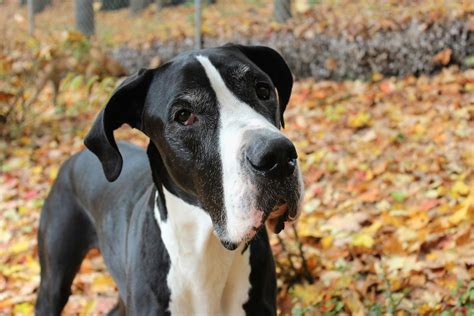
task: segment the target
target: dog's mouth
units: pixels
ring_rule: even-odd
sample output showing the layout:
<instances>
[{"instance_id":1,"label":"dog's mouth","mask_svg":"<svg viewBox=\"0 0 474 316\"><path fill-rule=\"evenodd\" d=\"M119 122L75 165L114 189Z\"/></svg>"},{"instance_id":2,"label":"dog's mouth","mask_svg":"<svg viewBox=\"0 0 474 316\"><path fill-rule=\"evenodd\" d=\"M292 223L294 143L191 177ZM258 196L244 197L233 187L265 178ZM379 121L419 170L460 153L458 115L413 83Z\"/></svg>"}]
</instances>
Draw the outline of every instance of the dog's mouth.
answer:
<instances>
[{"instance_id":1,"label":"dog's mouth","mask_svg":"<svg viewBox=\"0 0 474 316\"><path fill-rule=\"evenodd\" d=\"M266 226L267 230L268 230L278 235L285 227L285 223L294 222L297 218L297 209L290 209L289 203L284 200L279 200L271 210L263 216L261 224L259 227L253 227L253 231L246 236L246 241L250 241L262 227Z\"/></svg>"},{"instance_id":2,"label":"dog's mouth","mask_svg":"<svg viewBox=\"0 0 474 316\"><path fill-rule=\"evenodd\" d=\"M267 216L266 223L268 230L269 230L277 234L281 232L284 228L285 223L288 219L288 204L284 201L279 201L274 207L269 215Z\"/></svg>"},{"instance_id":3,"label":"dog's mouth","mask_svg":"<svg viewBox=\"0 0 474 316\"><path fill-rule=\"evenodd\" d=\"M285 201L281 199L275 205L269 214L267 215L265 223L268 230L277 234L281 232L285 227L285 223L295 221L297 217L297 209L294 207L290 207L290 204Z\"/></svg>"},{"instance_id":4,"label":"dog's mouth","mask_svg":"<svg viewBox=\"0 0 474 316\"><path fill-rule=\"evenodd\" d=\"M269 212L263 212L262 219L260 225L252 228L243 238L240 242L231 242L221 238L221 242L225 248L229 250L233 250L237 249L242 242L247 244L257 235L260 230L266 227L268 231L278 234L285 228L285 223L293 222L298 218L297 205L293 206L289 203L284 200L279 200Z\"/></svg>"},{"instance_id":5,"label":"dog's mouth","mask_svg":"<svg viewBox=\"0 0 474 316\"><path fill-rule=\"evenodd\" d=\"M253 186L259 189L246 194L241 203L240 208L228 213L235 216L233 217L229 216L230 220L225 222L224 229L221 229L221 243L229 250L235 249L238 245L243 243L247 244L251 241L259 236L264 228L269 233L278 234L287 227L291 223L297 220L301 203L301 198L303 190L301 181L298 176L287 178L286 182L259 179ZM228 225L229 222L235 225ZM238 214L237 218L234 214Z\"/></svg>"},{"instance_id":6,"label":"dog's mouth","mask_svg":"<svg viewBox=\"0 0 474 316\"><path fill-rule=\"evenodd\" d=\"M253 239L260 229L266 227L268 231L278 234L285 228L285 224L293 222L298 218L298 203L291 203L284 199L278 199L278 203L275 203L273 207L269 208L269 211L263 211L262 219L259 226L255 227L245 236L244 241L247 242Z\"/></svg>"}]
</instances>

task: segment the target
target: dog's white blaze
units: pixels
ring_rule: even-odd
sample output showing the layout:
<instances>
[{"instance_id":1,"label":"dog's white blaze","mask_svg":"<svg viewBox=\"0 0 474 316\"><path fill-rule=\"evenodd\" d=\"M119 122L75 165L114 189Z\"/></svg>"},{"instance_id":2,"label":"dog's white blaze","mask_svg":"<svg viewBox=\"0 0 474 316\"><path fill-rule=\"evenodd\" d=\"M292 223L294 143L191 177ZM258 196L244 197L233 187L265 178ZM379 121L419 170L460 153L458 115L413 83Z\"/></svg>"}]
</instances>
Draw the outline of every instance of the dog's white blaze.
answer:
<instances>
[{"instance_id":1,"label":"dog's white blaze","mask_svg":"<svg viewBox=\"0 0 474 316\"><path fill-rule=\"evenodd\" d=\"M251 269L249 259L250 247L242 255L242 246L234 251L230 251L224 248L214 233L210 217L201 209L187 203L164 189L164 193L168 212L167 220L162 221L157 204L153 213L161 231L161 236L169 255L171 262L167 280L171 293L169 309L172 315L244 315L243 305L248 299L250 284L249 278Z\"/></svg>"},{"instance_id":2,"label":"dog's white blaze","mask_svg":"<svg viewBox=\"0 0 474 316\"><path fill-rule=\"evenodd\" d=\"M253 227L259 227L263 213L255 208L256 202L252 199L256 196L252 191L254 187L249 178L243 174L239 153L242 146L242 137L246 131L254 129L268 129L283 135L279 130L261 115L254 110L247 104L238 99L227 87L218 71L208 58L203 56L197 56L198 60L204 68L207 76L216 95L219 106L220 126L219 144L222 163L224 199L227 225L227 238L232 242L239 242L243 240Z\"/></svg>"}]
</instances>

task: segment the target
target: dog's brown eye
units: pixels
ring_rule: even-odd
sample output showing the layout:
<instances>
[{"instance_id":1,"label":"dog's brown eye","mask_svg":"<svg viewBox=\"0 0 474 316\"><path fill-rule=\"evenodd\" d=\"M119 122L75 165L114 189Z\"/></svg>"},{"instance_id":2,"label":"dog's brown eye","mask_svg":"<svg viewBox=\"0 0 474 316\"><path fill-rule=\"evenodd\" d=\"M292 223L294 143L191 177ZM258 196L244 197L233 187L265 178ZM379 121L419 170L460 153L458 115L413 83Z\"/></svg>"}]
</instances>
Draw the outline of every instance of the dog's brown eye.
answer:
<instances>
[{"instance_id":1,"label":"dog's brown eye","mask_svg":"<svg viewBox=\"0 0 474 316\"><path fill-rule=\"evenodd\" d=\"M256 93L259 99L264 100L268 100L270 97L270 89L266 84L258 83L256 86Z\"/></svg>"},{"instance_id":2,"label":"dog's brown eye","mask_svg":"<svg viewBox=\"0 0 474 316\"><path fill-rule=\"evenodd\" d=\"M175 120L183 125L187 126L191 125L197 121L197 118L195 114L187 110L181 110L177 112L175 116Z\"/></svg>"}]
</instances>

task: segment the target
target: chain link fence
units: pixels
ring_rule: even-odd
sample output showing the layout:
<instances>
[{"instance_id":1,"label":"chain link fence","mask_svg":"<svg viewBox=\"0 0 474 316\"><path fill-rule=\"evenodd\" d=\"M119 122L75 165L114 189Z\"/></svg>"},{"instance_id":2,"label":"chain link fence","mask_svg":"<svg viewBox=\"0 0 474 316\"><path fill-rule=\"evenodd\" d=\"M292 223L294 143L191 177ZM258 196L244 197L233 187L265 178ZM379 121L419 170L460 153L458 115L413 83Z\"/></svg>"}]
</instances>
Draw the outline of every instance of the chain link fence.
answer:
<instances>
[{"instance_id":1,"label":"chain link fence","mask_svg":"<svg viewBox=\"0 0 474 316\"><path fill-rule=\"evenodd\" d=\"M202 5L208 5L216 3L216 0L74 0L74 8L75 28L86 36L89 37L95 34L96 30L95 12L98 10L105 11L113 11L117 10L128 9L130 13L130 18L132 18L150 6L156 6L156 12L160 12L163 7L181 5L193 5L195 9L195 15L194 19L195 29L195 48L201 48L201 28L202 22L201 11ZM35 27L35 14L36 14L56 4L51 0L20 0L20 4L28 6L28 21L30 34L33 34ZM275 10L275 17L277 21L282 22L291 17L290 6L290 0L274 0Z\"/></svg>"},{"instance_id":2,"label":"chain link fence","mask_svg":"<svg viewBox=\"0 0 474 316\"><path fill-rule=\"evenodd\" d=\"M252 45L266 45L277 49L285 58L298 78L312 77L318 79L369 78L374 72L389 76L401 76L409 74L432 74L449 65L458 65L465 68L474 66L474 43L473 12L468 3L434 1L430 4L407 1L401 1L390 5L371 0L356 1L310 0L246 0L236 1L238 7L228 8L235 3L229 0L218 0L214 7L214 0L64 0L8 0L27 2L30 9L30 29L34 28L34 15L41 10L60 12L61 8L68 10L66 23L56 23L57 25L75 28L87 36L94 36L110 55L130 73L144 67L153 67L172 58L181 52L195 48L218 46L228 42ZM38 30L44 26L43 19L38 17Z\"/></svg>"},{"instance_id":3,"label":"chain link fence","mask_svg":"<svg viewBox=\"0 0 474 316\"><path fill-rule=\"evenodd\" d=\"M189 3L193 4L193 1L179 0L74 0L74 6L75 26L80 32L89 37L95 33L95 10L111 11L128 8L132 17L145 9L151 5L155 5L158 13L163 6L168 6ZM35 25L34 20L34 15L46 9L50 5L55 5L51 0L21 0L21 4L28 4L29 22L29 27L30 33L33 33ZM195 0L197 7L201 1L199 0ZM206 1L210 3L214 1Z\"/></svg>"}]
</instances>

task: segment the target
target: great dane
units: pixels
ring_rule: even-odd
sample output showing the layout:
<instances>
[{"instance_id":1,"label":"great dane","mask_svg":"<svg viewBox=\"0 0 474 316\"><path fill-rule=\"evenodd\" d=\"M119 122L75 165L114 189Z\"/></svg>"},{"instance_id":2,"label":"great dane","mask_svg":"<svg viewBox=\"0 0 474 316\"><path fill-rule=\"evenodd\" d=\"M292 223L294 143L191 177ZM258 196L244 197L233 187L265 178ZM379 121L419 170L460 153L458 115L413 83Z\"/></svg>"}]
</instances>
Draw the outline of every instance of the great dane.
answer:
<instances>
[{"instance_id":1,"label":"great dane","mask_svg":"<svg viewBox=\"0 0 474 316\"><path fill-rule=\"evenodd\" d=\"M36 308L37 315L59 315L68 299L72 281L89 249L98 247L119 290L118 302L110 315L276 315L276 275L267 229L279 234L286 223L296 220L303 192L303 186L294 145L280 130L283 125L283 113L289 100L293 83L292 75L284 59L273 49L261 46L228 45L185 53L155 69L143 70L125 80L116 90L97 117L85 140L86 149L67 160L63 165L42 210L38 236L41 278ZM142 131L150 140L146 153L137 147L125 143L117 145L112 132L124 123Z\"/></svg>"}]
</instances>

